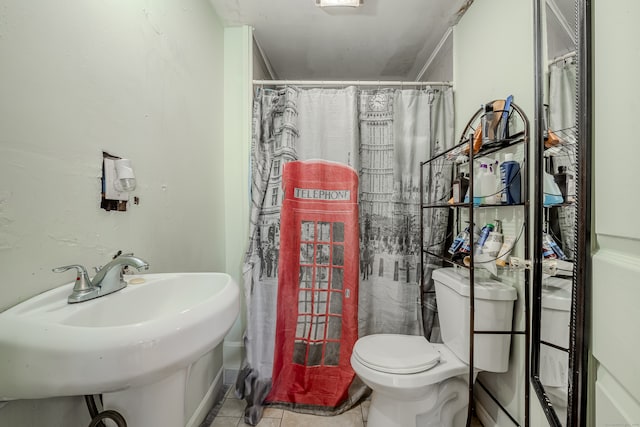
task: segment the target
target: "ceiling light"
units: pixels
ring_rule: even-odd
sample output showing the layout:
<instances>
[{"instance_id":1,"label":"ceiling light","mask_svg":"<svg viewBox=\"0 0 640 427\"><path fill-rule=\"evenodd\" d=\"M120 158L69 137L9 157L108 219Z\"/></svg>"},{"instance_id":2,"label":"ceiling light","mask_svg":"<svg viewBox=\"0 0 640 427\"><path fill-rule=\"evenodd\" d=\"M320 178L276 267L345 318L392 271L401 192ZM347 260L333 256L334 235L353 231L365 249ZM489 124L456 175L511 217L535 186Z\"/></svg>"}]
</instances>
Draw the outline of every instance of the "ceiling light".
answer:
<instances>
[{"instance_id":1,"label":"ceiling light","mask_svg":"<svg viewBox=\"0 0 640 427\"><path fill-rule=\"evenodd\" d=\"M337 6L348 7L357 7L363 4L363 0L316 0L316 6L323 7L333 7Z\"/></svg>"}]
</instances>

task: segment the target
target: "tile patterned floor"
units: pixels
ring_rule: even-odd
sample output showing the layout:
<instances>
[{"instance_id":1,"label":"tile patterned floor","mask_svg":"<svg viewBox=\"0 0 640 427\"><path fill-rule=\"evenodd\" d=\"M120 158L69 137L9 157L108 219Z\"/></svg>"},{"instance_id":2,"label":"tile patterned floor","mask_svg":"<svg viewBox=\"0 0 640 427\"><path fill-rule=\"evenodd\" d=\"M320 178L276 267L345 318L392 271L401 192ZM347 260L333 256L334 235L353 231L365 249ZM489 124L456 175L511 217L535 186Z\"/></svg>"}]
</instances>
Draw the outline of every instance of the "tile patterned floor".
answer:
<instances>
[{"instance_id":1,"label":"tile patterned floor","mask_svg":"<svg viewBox=\"0 0 640 427\"><path fill-rule=\"evenodd\" d=\"M360 405L340 415L328 417L300 414L281 409L266 408L262 418L256 427L366 427L370 401L366 400ZM224 398L212 410L200 427L243 427L250 426L243 421L245 402L236 398L231 388L224 389ZM471 427L482 427L482 425L475 419Z\"/></svg>"},{"instance_id":2,"label":"tile patterned floor","mask_svg":"<svg viewBox=\"0 0 640 427\"><path fill-rule=\"evenodd\" d=\"M366 427L366 421L368 412L369 400L362 404L340 415L328 417L300 414L281 409L266 408L262 418L256 427ZM200 427L241 427L250 426L243 421L245 402L236 398L231 388L225 391L223 400L217 405L212 410Z\"/></svg>"}]
</instances>

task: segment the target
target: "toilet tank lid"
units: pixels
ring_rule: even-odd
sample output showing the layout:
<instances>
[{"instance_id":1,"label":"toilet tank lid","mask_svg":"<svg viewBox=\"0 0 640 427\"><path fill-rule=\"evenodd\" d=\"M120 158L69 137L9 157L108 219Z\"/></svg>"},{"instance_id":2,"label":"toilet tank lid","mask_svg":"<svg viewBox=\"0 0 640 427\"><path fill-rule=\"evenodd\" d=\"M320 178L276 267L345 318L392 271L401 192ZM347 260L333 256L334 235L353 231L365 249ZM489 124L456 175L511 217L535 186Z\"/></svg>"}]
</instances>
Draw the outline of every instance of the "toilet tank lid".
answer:
<instances>
[{"instance_id":1,"label":"toilet tank lid","mask_svg":"<svg viewBox=\"0 0 640 427\"><path fill-rule=\"evenodd\" d=\"M512 301L517 299L517 292L514 287L504 283L489 279L475 280L474 295L476 299L493 300L505 300ZM432 276L434 281L439 282L453 290L457 293L463 296L469 297L470 293L469 278L464 276L453 268L442 268L433 271Z\"/></svg>"}]
</instances>

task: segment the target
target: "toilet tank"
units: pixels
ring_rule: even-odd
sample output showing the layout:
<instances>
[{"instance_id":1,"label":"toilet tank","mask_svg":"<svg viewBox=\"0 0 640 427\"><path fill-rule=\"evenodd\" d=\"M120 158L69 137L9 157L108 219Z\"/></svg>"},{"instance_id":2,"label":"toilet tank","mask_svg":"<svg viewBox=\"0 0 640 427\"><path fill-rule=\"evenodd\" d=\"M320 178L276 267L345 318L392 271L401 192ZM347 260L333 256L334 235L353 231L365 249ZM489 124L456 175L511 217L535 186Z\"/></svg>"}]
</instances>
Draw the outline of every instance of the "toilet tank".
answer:
<instances>
[{"instance_id":1,"label":"toilet tank","mask_svg":"<svg viewBox=\"0 0 640 427\"><path fill-rule=\"evenodd\" d=\"M435 286L441 332L444 344L453 351L459 359L468 364L469 360L469 315L470 293L469 278L462 275L455 268L442 268L434 271L432 275ZM517 298L517 292L512 286L493 280L476 280L474 289L475 297L475 331L512 331L513 308L514 302ZM474 342L474 368L486 371L497 372L504 372L508 371L511 334L476 334Z\"/></svg>"},{"instance_id":2,"label":"toilet tank","mask_svg":"<svg viewBox=\"0 0 640 427\"><path fill-rule=\"evenodd\" d=\"M539 373L541 383L549 389L553 387L566 388L569 380L568 375L568 352L552 346L557 346L565 349L569 349L571 297L571 280L554 277L544 279L541 294L540 348L539 359Z\"/></svg>"},{"instance_id":3,"label":"toilet tank","mask_svg":"<svg viewBox=\"0 0 640 427\"><path fill-rule=\"evenodd\" d=\"M571 301L571 288L572 284L571 280L554 277L551 277L544 280L541 292L541 305L542 309L541 320L540 340L565 348L569 348L569 332Z\"/></svg>"}]
</instances>

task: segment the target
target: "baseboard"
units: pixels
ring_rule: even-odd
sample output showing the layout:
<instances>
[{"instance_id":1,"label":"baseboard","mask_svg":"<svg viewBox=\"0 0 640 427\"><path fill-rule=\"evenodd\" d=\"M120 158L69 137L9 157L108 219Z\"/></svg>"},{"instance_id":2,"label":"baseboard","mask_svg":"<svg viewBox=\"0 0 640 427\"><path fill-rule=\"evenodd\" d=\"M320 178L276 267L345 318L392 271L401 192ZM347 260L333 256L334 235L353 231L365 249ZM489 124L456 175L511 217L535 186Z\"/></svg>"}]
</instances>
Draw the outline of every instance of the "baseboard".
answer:
<instances>
[{"instance_id":1,"label":"baseboard","mask_svg":"<svg viewBox=\"0 0 640 427\"><path fill-rule=\"evenodd\" d=\"M223 344L223 366L227 368L234 368L238 369L241 365L243 360L244 348L243 341L229 341L225 340Z\"/></svg>"},{"instance_id":2,"label":"baseboard","mask_svg":"<svg viewBox=\"0 0 640 427\"><path fill-rule=\"evenodd\" d=\"M226 385L231 385L235 384L239 371L238 369L231 369L225 368L224 371L224 377L223 384Z\"/></svg>"},{"instance_id":3,"label":"baseboard","mask_svg":"<svg viewBox=\"0 0 640 427\"><path fill-rule=\"evenodd\" d=\"M215 399L222 388L223 384L222 380L223 378L223 369L220 369L199 405L196 409L185 427L198 427L206 417L208 413L215 403Z\"/></svg>"}]
</instances>

